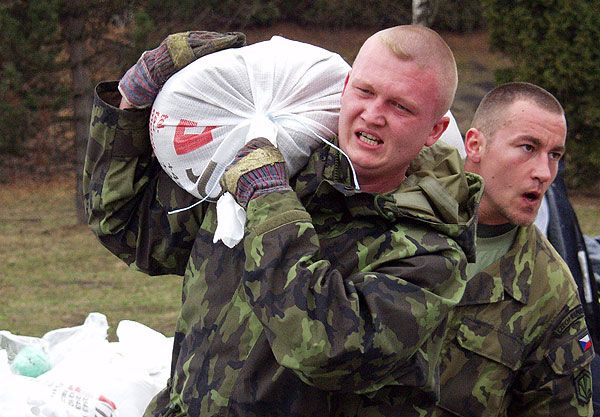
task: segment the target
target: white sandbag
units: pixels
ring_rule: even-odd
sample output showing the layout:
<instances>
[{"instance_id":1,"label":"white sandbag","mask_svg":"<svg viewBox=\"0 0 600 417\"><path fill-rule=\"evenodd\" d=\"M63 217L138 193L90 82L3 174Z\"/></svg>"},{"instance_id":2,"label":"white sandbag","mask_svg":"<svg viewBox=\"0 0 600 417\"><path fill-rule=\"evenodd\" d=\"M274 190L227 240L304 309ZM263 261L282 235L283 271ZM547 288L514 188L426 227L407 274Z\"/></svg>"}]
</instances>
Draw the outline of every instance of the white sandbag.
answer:
<instances>
[{"instance_id":1,"label":"white sandbag","mask_svg":"<svg viewBox=\"0 0 600 417\"><path fill-rule=\"evenodd\" d=\"M461 134L456 121L450 110L443 116L449 117L450 121L447 129L443 133L439 140L440 140L456 148L463 159L466 157L466 152L463 138Z\"/></svg>"},{"instance_id":2,"label":"white sandbag","mask_svg":"<svg viewBox=\"0 0 600 417\"><path fill-rule=\"evenodd\" d=\"M217 226L214 242L221 240L231 248L242 239L246 217L244 210L237 206L230 195L221 195L219 179L238 151L248 140L261 136L268 139L279 148L285 158L289 173L293 176L304 166L313 150L337 134L340 100L345 78L351 68L339 55L316 46L275 36L271 40L236 49L220 51L201 58L180 71L168 80L154 102L150 122L150 136L155 155L165 171L181 187L201 200L219 198L217 206ZM461 136L453 116L449 112L450 124L442 139L451 143L464 153Z\"/></svg>"},{"instance_id":3,"label":"white sandbag","mask_svg":"<svg viewBox=\"0 0 600 417\"><path fill-rule=\"evenodd\" d=\"M154 102L150 124L151 140L156 155L162 166L180 186L199 198L219 196L220 192L218 181L223 171L247 140L260 136L266 137L281 150L292 176L304 166L311 152L322 143L315 134L329 138L337 133L337 121L342 87L350 66L338 55L316 46L275 36L270 40L241 48L224 50L201 58L180 71L168 80Z\"/></svg>"},{"instance_id":4,"label":"white sandbag","mask_svg":"<svg viewBox=\"0 0 600 417\"><path fill-rule=\"evenodd\" d=\"M279 148L285 158L290 175L297 173L306 163L312 151L322 143L319 137L328 139L336 134L341 92L350 67L339 55L312 45L275 36L271 39L241 48L224 50L205 56L180 71L168 80L154 102L150 123L151 142L156 156L165 171L183 188L200 199L218 197L221 193L219 179L238 151L249 140L262 135Z\"/></svg>"}]
</instances>

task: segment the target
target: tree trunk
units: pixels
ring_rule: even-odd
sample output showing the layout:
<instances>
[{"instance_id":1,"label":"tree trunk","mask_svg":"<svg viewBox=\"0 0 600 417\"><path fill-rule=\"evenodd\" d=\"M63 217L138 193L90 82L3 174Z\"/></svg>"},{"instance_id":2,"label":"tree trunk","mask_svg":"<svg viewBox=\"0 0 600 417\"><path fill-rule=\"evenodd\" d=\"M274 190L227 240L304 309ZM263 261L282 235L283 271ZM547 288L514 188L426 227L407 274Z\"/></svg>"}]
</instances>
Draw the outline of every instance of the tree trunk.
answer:
<instances>
[{"instance_id":1,"label":"tree trunk","mask_svg":"<svg viewBox=\"0 0 600 417\"><path fill-rule=\"evenodd\" d=\"M433 22L433 20L437 11L437 2L440 0L412 0L412 23L429 27Z\"/></svg>"},{"instance_id":2,"label":"tree trunk","mask_svg":"<svg viewBox=\"0 0 600 417\"><path fill-rule=\"evenodd\" d=\"M84 14L66 10L61 17L61 25L69 56L72 92L73 124L75 135L76 161L76 185L75 202L78 223L85 223L85 217L82 187L84 163L89 131L89 123L93 98L93 90L89 70L87 66L87 50L85 42L85 28L86 20Z\"/></svg>"}]
</instances>

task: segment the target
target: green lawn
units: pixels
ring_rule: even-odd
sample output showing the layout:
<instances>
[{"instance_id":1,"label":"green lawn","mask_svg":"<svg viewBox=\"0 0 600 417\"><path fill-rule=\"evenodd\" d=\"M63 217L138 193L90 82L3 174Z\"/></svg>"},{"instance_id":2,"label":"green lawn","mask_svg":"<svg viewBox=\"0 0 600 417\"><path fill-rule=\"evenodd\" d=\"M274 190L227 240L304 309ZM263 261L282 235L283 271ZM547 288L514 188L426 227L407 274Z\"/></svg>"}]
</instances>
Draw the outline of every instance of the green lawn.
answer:
<instances>
[{"instance_id":1,"label":"green lawn","mask_svg":"<svg viewBox=\"0 0 600 417\"><path fill-rule=\"evenodd\" d=\"M572 195L570 199L576 211L580 226L584 234L595 236L600 236L600 197L596 197L580 195Z\"/></svg>"},{"instance_id":2,"label":"green lawn","mask_svg":"<svg viewBox=\"0 0 600 417\"><path fill-rule=\"evenodd\" d=\"M68 180L49 184L5 185L0 187L0 291L3 300L0 309L0 330L8 330L16 334L39 336L52 329L77 325L81 324L89 313L97 311L106 314L110 326L109 335L113 338L116 327L120 320L126 319L138 321L159 331L168 336L172 335L179 307L181 278L175 276L151 277L128 269L126 265L106 250L96 239L86 225L77 225L74 207L74 181Z\"/></svg>"}]
</instances>

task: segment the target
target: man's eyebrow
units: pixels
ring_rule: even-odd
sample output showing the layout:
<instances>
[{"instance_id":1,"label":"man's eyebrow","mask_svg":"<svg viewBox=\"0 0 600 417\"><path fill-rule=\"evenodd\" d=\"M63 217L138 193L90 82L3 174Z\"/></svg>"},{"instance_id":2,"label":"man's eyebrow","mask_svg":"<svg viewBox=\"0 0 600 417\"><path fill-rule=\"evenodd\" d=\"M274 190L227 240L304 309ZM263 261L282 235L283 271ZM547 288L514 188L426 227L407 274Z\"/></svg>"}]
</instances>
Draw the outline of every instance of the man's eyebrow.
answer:
<instances>
[{"instance_id":1,"label":"man's eyebrow","mask_svg":"<svg viewBox=\"0 0 600 417\"><path fill-rule=\"evenodd\" d=\"M520 136L516 139L521 140L525 140L530 142L534 145L536 146L540 146L542 145L542 141L537 137L529 135L522 135L524 136ZM553 147L552 150L555 151L564 152L566 148L565 147L564 145L560 145Z\"/></svg>"},{"instance_id":2,"label":"man's eyebrow","mask_svg":"<svg viewBox=\"0 0 600 417\"><path fill-rule=\"evenodd\" d=\"M370 84L364 77L358 76L353 76L355 77L351 77L351 81L354 82L362 84L370 85Z\"/></svg>"},{"instance_id":3,"label":"man's eyebrow","mask_svg":"<svg viewBox=\"0 0 600 417\"><path fill-rule=\"evenodd\" d=\"M538 137L524 134L525 135L520 135L516 137L516 140L519 141L527 141L537 146L541 145L542 142Z\"/></svg>"},{"instance_id":4,"label":"man's eyebrow","mask_svg":"<svg viewBox=\"0 0 600 417\"><path fill-rule=\"evenodd\" d=\"M417 103L412 100L408 97L402 96L396 96L392 94L387 99L388 102L392 101L400 104L406 108L409 112L414 114L418 113L419 109ZM365 88L370 90L374 90L375 88L372 83L365 78L358 76L354 76L349 83L352 86L356 86L357 83L359 88ZM390 92L385 91L386 94Z\"/></svg>"}]
</instances>

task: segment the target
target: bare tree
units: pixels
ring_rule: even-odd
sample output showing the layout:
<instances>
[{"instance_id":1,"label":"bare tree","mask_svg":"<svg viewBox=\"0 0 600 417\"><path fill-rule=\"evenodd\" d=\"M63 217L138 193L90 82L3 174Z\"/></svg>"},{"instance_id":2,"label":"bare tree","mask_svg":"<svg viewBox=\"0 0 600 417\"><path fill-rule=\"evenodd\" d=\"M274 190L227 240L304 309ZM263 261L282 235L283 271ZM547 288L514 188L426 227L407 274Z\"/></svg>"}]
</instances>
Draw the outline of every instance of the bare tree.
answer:
<instances>
[{"instance_id":1,"label":"bare tree","mask_svg":"<svg viewBox=\"0 0 600 417\"><path fill-rule=\"evenodd\" d=\"M87 62L88 52L86 46L86 35L85 31L86 17L74 8L66 8L61 15L61 25L68 55L71 79L73 119L72 123L75 134L76 164L76 190L75 203L78 222L85 223L85 216L83 202L82 185L84 160L88 134L88 127L93 99L92 92L92 84Z\"/></svg>"},{"instance_id":2,"label":"bare tree","mask_svg":"<svg viewBox=\"0 0 600 417\"><path fill-rule=\"evenodd\" d=\"M123 3L112 0L98 0L70 1L64 0L59 9L59 16L61 33L67 55L67 65L69 69L71 94L70 103L72 111L71 128L75 136L76 168L76 185L75 202L77 218L80 223L85 223L85 215L82 190L83 172L93 98L93 77L94 67L100 56L105 63L109 61L110 50L107 45L115 45L114 39L108 39L107 36L112 26L111 21L123 10Z\"/></svg>"},{"instance_id":3,"label":"bare tree","mask_svg":"<svg viewBox=\"0 0 600 417\"><path fill-rule=\"evenodd\" d=\"M438 2L441 0L412 0L412 23L421 25L429 27L432 24L438 9Z\"/></svg>"}]
</instances>

